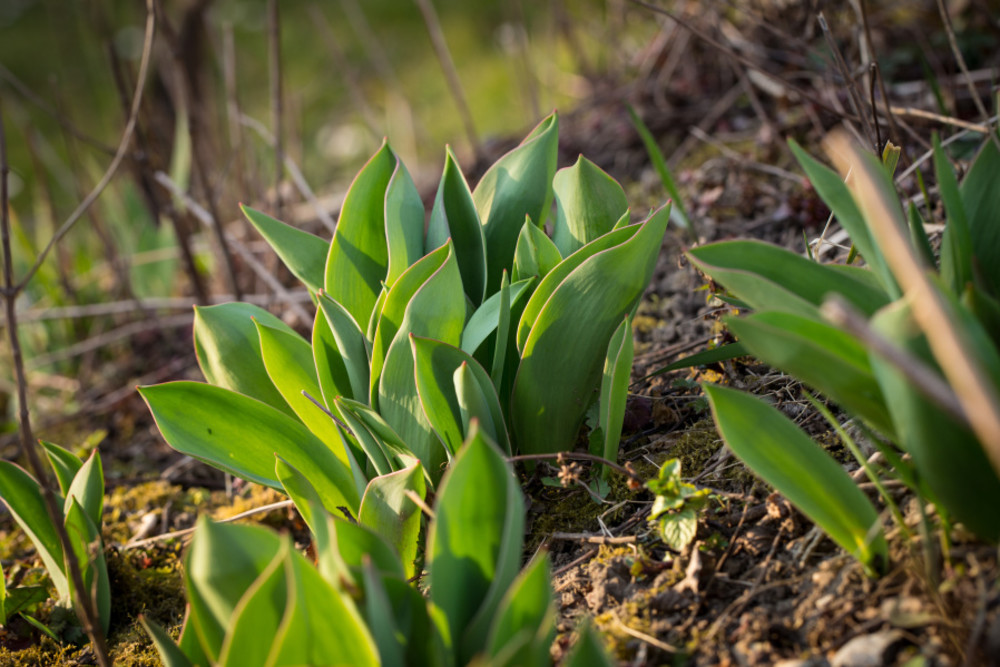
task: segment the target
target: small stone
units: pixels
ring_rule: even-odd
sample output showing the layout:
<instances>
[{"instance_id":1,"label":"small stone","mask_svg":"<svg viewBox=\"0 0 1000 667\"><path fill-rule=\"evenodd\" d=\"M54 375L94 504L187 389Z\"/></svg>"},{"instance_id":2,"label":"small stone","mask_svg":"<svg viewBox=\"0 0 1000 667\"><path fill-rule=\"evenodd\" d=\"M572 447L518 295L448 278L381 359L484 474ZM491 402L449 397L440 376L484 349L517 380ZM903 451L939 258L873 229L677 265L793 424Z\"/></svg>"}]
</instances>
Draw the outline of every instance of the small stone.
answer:
<instances>
[{"instance_id":1,"label":"small stone","mask_svg":"<svg viewBox=\"0 0 1000 667\"><path fill-rule=\"evenodd\" d=\"M831 661L831 667L880 667L891 662L886 659L886 652L904 637L901 632L894 630L888 630L860 636L853 638L839 650L838 650Z\"/></svg>"}]
</instances>

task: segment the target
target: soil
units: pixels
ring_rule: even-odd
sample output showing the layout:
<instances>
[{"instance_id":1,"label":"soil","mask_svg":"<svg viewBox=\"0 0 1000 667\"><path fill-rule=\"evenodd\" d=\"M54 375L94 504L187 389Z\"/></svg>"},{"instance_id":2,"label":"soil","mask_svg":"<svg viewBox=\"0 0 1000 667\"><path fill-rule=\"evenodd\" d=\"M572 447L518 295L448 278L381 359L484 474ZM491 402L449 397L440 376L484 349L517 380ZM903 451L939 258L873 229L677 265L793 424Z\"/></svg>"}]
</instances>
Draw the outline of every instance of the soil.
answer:
<instances>
[{"instance_id":1,"label":"soil","mask_svg":"<svg viewBox=\"0 0 1000 667\"><path fill-rule=\"evenodd\" d=\"M649 479L665 459L679 458L685 480L712 491L710 506L700 513L696 538L682 553L668 549L648 520L653 495L612 474L606 497L595 499L587 468L569 488L550 485L558 469L543 465L524 477L529 523L526 558L542 548L551 553L559 621L553 659L561 660L582 617L593 616L613 657L622 665L1000 665L1000 594L997 547L980 543L954 525L922 537L922 514L938 527L938 518L901 487L892 487L908 525L891 529L891 565L887 575L874 580L780 496L773 493L729 453L716 432L698 381L723 382L765 396L812 434L853 472L856 468L795 382L749 359L654 375L674 360L728 340L720 317L731 312L682 255L693 241L683 230L673 229L665 240L659 266L635 320L636 358L620 457ZM809 100L766 87L743 63L692 37L682 59L674 41L653 41L635 59L644 76L623 87L620 76L593 80L593 99L561 117L561 164L568 164L584 153L625 185L637 215L664 200L663 189L620 100L629 99L676 163L674 173L700 243L729 238L757 238L804 252L804 238L820 237L829 214L801 175L783 141L792 136L818 155L818 139L848 113L847 91L828 69L797 80L816 97ZM109 488L105 524L116 604L110 640L118 664L159 664L136 619L141 612L173 630L182 622L183 598L178 558L184 540L153 541L137 547L129 542L191 527L199 513L220 518L282 499L276 493L240 483L227 495L222 475L179 456L163 443L138 395L126 393L68 419L51 420L38 436L76 446L95 433L84 448L101 446ZM786 44L797 41L812 14L795 4L783 14L776 3L761 3L754 14L738 12L732 23L747 46L741 54L780 81L805 59ZM186 346L190 327L130 341L129 353L102 375L108 386L134 386L136 377L158 373L156 379L201 379ZM0 664L91 664L88 649L64 649L23 623L0 629ZM0 513L0 553L9 585L42 581L30 545ZM885 49L893 34L913 32L931 10L916 2L911 16L890 20L877 12L872 18L874 44ZM251 517L305 538L300 518L286 508ZM911 161L922 152L921 141L902 131L892 136ZM970 114L971 103L956 85L951 92L959 114ZM851 13L831 12L826 19L845 34ZM924 74L900 67L893 81L922 81ZM939 125L913 125L916 137L926 137ZM973 9L964 18L993 36ZM725 31L706 18L697 25L717 35ZM843 261L844 250L834 247L824 261ZM58 625L53 609L41 608L39 615ZM845 37L845 57L859 62ZM916 192L916 182L904 181L903 191ZM980 67L998 64L984 55ZM655 74L670 65L669 77Z\"/></svg>"}]
</instances>

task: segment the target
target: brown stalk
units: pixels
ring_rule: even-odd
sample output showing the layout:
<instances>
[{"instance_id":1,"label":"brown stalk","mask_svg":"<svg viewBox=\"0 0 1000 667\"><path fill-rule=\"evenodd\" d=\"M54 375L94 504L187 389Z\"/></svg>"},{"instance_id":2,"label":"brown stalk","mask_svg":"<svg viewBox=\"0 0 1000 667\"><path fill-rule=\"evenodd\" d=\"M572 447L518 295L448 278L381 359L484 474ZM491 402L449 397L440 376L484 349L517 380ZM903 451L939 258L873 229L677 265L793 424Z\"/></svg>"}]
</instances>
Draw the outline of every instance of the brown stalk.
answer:
<instances>
[{"instance_id":1,"label":"brown stalk","mask_svg":"<svg viewBox=\"0 0 1000 667\"><path fill-rule=\"evenodd\" d=\"M80 565L64 523L63 517L37 449L31 426L27 393L27 382L17 326L16 299L24 285L14 285L10 232L8 178L10 169L7 160L6 139L2 116L0 112L0 242L2 246L4 266L4 290L8 334L14 366L19 410L18 418L22 449L27 456L32 471L41 488L44 504L50 521L56 531L65 559L72 586L75 608L83 629L89 638L98 661L100 665L110 667L111 663L94 600L84 583ZM148 34L152 32L151 23L147 22ZM152 21L151 10L148 21Z\"/></svg>"},{"instance_id":2,"label":"brown stalk","mask_svg":"<svg viewBox=\"0 0 1000 667\"><path fill-rule=\"evenodd\" d=\"M932 352L963 408L971 427L996 471L1000 474L1000 398L981 368L967 352L973 348L963 330L956 326L957 316L935 288L919 259L915 254L904 231L907 227L896 204L891 203L879 189L875 169L846 136L841 132L831 134L825 142L831 158L843 174L853 169L850 187L866 220L871 222L873 234L900 286L909 300L914 318L926 336Z\"/></svg>"},{"instance_id":3,"label":"brown stalk","mask_svg":"<svg viewBox=\"0 0 1000 667\"><path fill-rule=\"evenodd\" d=\"M856 88L854 79L839 49L822 12L818 12L817 19L843 79L846 90L854 112L859 118L868 141L873 145L875 154L880 154L881 148L875 133L869 120L867 111Z\"/></svg>"},{"instance_id":4,"label":"brown stalk","mask_svg":"<svg viewBox=\"0 0 1000 667\"><path fill-rule=\"evenodd\" d=\"M269 0L268 5L269 70L270 76L270 98L273 128L275 139L275 207L276 217L280 219L283 214L283 199L281 191L281 184L284 173L283 113L281 53L280 48L280 18L277 0Z\"/></svg>"}]
</instances>

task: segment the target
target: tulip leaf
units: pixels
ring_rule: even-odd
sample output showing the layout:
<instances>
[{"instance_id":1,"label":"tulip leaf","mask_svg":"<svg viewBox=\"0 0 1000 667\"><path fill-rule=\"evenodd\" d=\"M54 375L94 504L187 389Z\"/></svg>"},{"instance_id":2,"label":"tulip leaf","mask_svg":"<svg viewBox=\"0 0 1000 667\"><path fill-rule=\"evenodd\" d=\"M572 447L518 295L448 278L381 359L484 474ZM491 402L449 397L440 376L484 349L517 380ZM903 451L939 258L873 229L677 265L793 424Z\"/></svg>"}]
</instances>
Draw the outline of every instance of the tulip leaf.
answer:
<instances>
[{"instance_id":1,"label":"tulip leaf","mask_svg":"<svg viewBox=\"0 0 1000 667\"><path fill-rule=\"evenodd\" d=\"M409 335L432 337L445 343L458 345L465 320L465 300L457 262L450 243L442 248L447 254L437 270L420 285L406 305L399 327L387 349L384 366L379 380L377 401L379 413L423 464L432 479L437 480L447 456L425 416L414 383L414 364ZM391 292L385 306L387 311L393 296ZM384 311L382 321L387 320ZM405 277L398 282L401 286Z\"/></svg>"},{"instance_id":2,"label":"tulip leaf","mask_svg":"<svg viewBox=\"0 0 1000 667\"><path fill-rule=\"evenodd\" d=\"M610 231L628 208L625 192L617 182L595 164L581 155L573 166L558 170L552 182L557 205L557 215L553 229L553 241L562 257L568 256L583 246Z\"/></svg>"},{"instance_id":3,"label":"tulip leaf","mask_svg":"<svg viewBox=\"0 0 1000 667\"><path fill-rule=\"evenodd\" d=\"M964 206L972 239L972 248L978 262L978 266L988 283L989 291L995 296L1000 296L1000 228L996 223L996 215L1000 208L1000 190L997 186L997 175L1000 171L1000 153L994 141L988 140L983 143L980 152L962 182L960 188L961 200Z\"/></svg>"},{"instance_id":4,"label":"tulip leaf","mask_svg":"<svg viewBox=\"0 0 1000 667\"><path fill-rule=\"evenodd\" d=\"M511 420L518 449L524 453L564 451L571 448L588 408L594 401L600 380L604 357L611 337L641 297L651 277L669 218L669 208L665 207L652 215L627 241L589 257L561 281L540 311L524 345L511 397ZM626 228L600 237L594 244L632 229ZM529 308L544 285L548 275L529 302ZM587 250L586 246L564 262ZM528 315L526 308L522 323Z\"/></svg>"},{"instance_id":5,"label":"tulip leaf","mask_svg":"<svg viewBox=\"0 0 1000 667\"><path fill-rule=\"evenodd\" d=\"M367 624L371 630L382 665L402 665L407 664L404 657L406 646L406 638L396 626L394 608L381 578L369 559L362 564L362 575L365 593L364 602Z\"/></svg>"},{"instance_id":6,"label":"tulip leaf","mask_svg":"<svg viewBox=\"0 0 1000 667\"><path fill-rule=\"evenodd\" d=\"M195 307L194 340L198 363L207 381L212 384L260 400L290 416L295 415L271 381L261 357L260 341L254 321L292 333L292 329L275 316L260 307L245 303L234 302L213 306Z\"/></svg>"},{"instance_id":7,"label":"tulip leaf","mask_svg":"<svg viewBox=\"0 0 1000 667\"><path fill-rule=\"evenodd\" d=\"M502 598L515 578L519 568L524 526L524 501L512 470L492 443L488 442L476 428L457 455L438 492L434 521L429 532L427 551L431 601L442 610L448 622L449 634L457 650L458 664L465 664L485 643L489 627Z\"/></svg>"},{"instance_id":8,"label":"tulip leaf","mask_svg":"<svg viewBox=\"0 0 1000 667\"><path fill-rule=\"evenodd\" d=\"M553 242L546 236L545 232L533 223L530 218L526 219L517 240L514 257L512 275L515 281L526 279L536 276L542 278L563 260L560 251Z\"/></svg>"},{"instance_id":9,"label":"tulip leaf","mask_svg":"<svg viewBox=\"0 0 1000 667\"><path fill-rule=\"evenodd\" d=\"M251 664L260 661L260 656L267 655L273 644L290 595L285 568L289 556L290 544L287 539L282 539L278 550L271 561L247 589L235 607L227 628L218 663L222 667L234 667Z\"/></svg>"},{"instance_id":10,"label":"tulip leaf","mask_svg":"<svg viewBox=\"0 0 1000 667\"><path fill-rule=\"evenodd\" d=\"M972 432L918 392L910 381L893 365L873 354L872 366L884 393L892 398L888 405L902 448L910 454L920 476L954 517L983 538L994 541L1000 539L1000 515L992 509L1000 505L1000 481L985 452ZM876 331L934 368L936 364L926 341L905 302L899 302L877 314L871 325Z\"/></svg>"},{"instance_id":11,"label":"tulip leaf","mask_svg":"<svg viewBox=\"0 0 1000 667\"><path fill-rule=\"evenodd\" d=\"M274 471L274 457L276 453L297 469L310 471L310 477L328 510L332 512L343 505L356 514L359 502L350 469L320 440L298 421L261 402L225 389L201 383L183 381L143 387L138 390L146 401L163 436L174 449L248 480L278 489L283 488ZM239 449L234 449L233 443L239 443Z\"/></svg>"},{"instance_id":12,"label":"tulip leaf","mask_svg":"<svg viewBox=\"0 0 1000 667\"><path fill-rule=\"evenodd\" d=\"M322 396L315 371L312 346L299 335L257 323L263 361L274 385L302 423L317 437L344 463L348 463L347 451L334 421L302 393L314 397Z\"/></svg>"},{"instance_id":13,"label":"tulip leaf","mask_svg":"<svg viewBox=\"0 0 1000 667\"><path fill-rule=\"evenodd\" d=\"M64 514L68 516L70 504L75 499L95 526L101 526L104 498L104 477L99 452L95 449L87 460L79 469L66 493L63 510Z\"/></svg>"},{"instance_id":14,"label":"tulip leaf","mask_svg":"<svg viewBox=\"0 0 1000 667\"><path fill-rule=\"evenodd\" d=\"M858 269L848 271L822 265L780 247L757 241L725 241L695 248L685 253L695 265L755 310L776 310L818 319L817 310L829 293L837 293L868 316L889 302L885 292L873 286L870 279L859 277L870 272Z\"/></svg>"},{"instance_id":15,"label":"tulip leaf","mask_svg":"<svg viewBox=\"0 0 1000 667\"><path fill-rule=\"evenodd\" d=\"M193 663L162 627L154 621L144 616L140 616L139 620L152 640L163 663L164 667L193 667Z\"/></svg>"},{"instance_id":16,"label":"tulip leaf","mask_svg":"<svg viewBox=\"0 0 1000 667\"><path fill-rule=\"evenodd\" d=\"M45 450L47 457L56 477L62 496L66 495L73 480L83 463L79 457L66 449L56 444L40 440L39 442Z\"/></svg>"},{"instance_id":17,"label":"tulip leaf","mask_svg":"<svg viewBox=\"0 0 1000 667\"><path fill-rule=\"evenodd\" d=\"M836 542L860 561L870 576L884 573L888 566L888 546L875 508L842 468L816 443L780 412L752 395L719 386L703 384L718 430L730 449L758 475L775 488L830 536Z\"/></svg>"},{"instance_id":18,"label":"tulip leaf","mask_svg":"<svg viewBox=\"0 0 1000 667\"><path fill-rule=\"evenodd\" d=\"M330 244L319 237L291 226L252 208L241 204L240 207L246 218L264 238L289 270L313 292L317 292L323 287L326 259L329 253Z\"/></svg>"},{"instance_id":19,"label":"tulip leaf","mask_svg":"<svg viewBox=\"0 0 1000 667\"><path fill-rule=\"evenodd\" d=\"M70 496L65 515L65 529L82 574L84 589L80 594L91 596L103 632L108 633L111 613L111 598L110 585L104 553L103 544L98 526L91 520L87 510L74 496ZM69 572L68 561L63 565L63 571ZM69 580L70 591L74 584Z\"/></svg>"},{"instance_id":20,"label":"tulip leaf","mask_svg":"<svg viewBox=\"0 0 1000 667\"><path fill-rule=\"evenodd\" d=\"M632 335L631 318L626 318L611 337L604 364L599 401L599 426L604 436L602 457L610 461L617 461L620 440L623 427L631 370L634 358L634 343ZM609 468L604 467L603 475L608 475Z\"/></svg>"},{"instance_id":21,"label":"tulip leaf","mask_svg":"<svg viewBox=\"0 0 1000 667\"><path fill-rule=\"evenodd\" d=\"M933 162L941 197L947 217L947 223L941 239L941 257L940 272L943 279L954 294L960 294L973 279L973 241L968 221L955 174L941 144L939 136L935 133L933 140Z\"/></svg>"},{"instance_id":22,"label":"tulip leaf","mask_svg":"<svg viewBox=\"0 0 1000 667\"><path fill-rule=\"evenodd\" d=\"M41 489L36 480L19 466L5 460L0 460L0 497L4 502L17 523L34 545L61 600L69 601L70 597L69 583L65 573L62 548L57 531L47 512Z\"/></svg>"},{"instance_id":23,"label":"tulip leaf","mask_svg":"<svg viewBox=\"0 0 1000 667\"><path fill-rule=\"evenodd\" d=\"M345 309L323 291L318 298L318 305L324 314L326 323L331 331L339 357L349 379L350 393L346 395L357 400L366 399L370 385L370 365L369 350L364 335L359 326Z\"/></svg>"},{"instance_id":24,"label":"tulip leaf","mask_svg":"<svg viewBox=\"0 0 1000 667\"><path fill-rule=\"evenodd\" d=\"M531 667L544 667L550 664L549 650L555 635L555 621L556 613L553 593L550 581L550 566L548 557L544 554L533 559L517 577L505 595L499 607L488 638L488 652L493 660L492 664Z\"/></svg>"},{"instance_id":25,"label":"tulip leaf","mask_svg":"<svg viewBox=\"0 0 1000 667\"><path fill-rule=\"evenodd\" d=\"M795 314L770 311L739 318L727 318L726 324L751 354L763 361L798 378L865 420L885 435L892 436L895 432L886 405L886 400L872 371L867 350L856 338L834 326Z\"/></svg>"},{"instance_id":26,"label":"tulip leaf","mask_svg":"<svg viewBox=\"0 0 1000 667\"><path fill-rule=\"evenodd\" d=\"M454 242L465 292L475 306L481 304L485 294L487 261L485 237L471 192L454 155L449 146L446 150L445 164L428 224L426 250L430 251L444 245L449 238Z\"/></svg>"},{"instance_id":27,"label":"tulip leaf","mask_svg":"<svg viewBox=\"0 0 1000 667\"><path fill-rule=\"evenodd\" d=\"M359 522L382 536L397 552L403 564L407 578L414 576L421 519L421 509L408 497L407 492L412 492L423 498L426 491L423 471L418 462L408 468L377 477L370 482L363 496L358 517Z\"/></svg>"},{"instance_id":28,"label":"tulip leaf","mask_svg":"<svg viewBox=\"0 0 1000 667\"><path fill-rule=\"evenodd\" d=\"M407 169L401 160L394 156L396 161L395 167L386 190L384 215L386 240L388 255L388 266L384 282L390 286L410 266L424 255L424 227L425 211L420 195Z\"/></svg>"},{"instance_id":29,"label":"tulip leaf","mask_svg":"<svg viewBox=\"0 0 1000 667\"><path fill-rule=\"evenodd\" d=\"M486 299L473 313L466 324L462 334L461 349L473 355L488 338L496 332L502 311L502 296L500 290ZM538 281L535 277L510 284L509 306L511 310L530 295L531 287Z\"/></svg>"},{"instance_id":30,"label":"tulip leaf","mask_svg":"<svg viewBox=\"0 0 1000 667\"><path fill-rule=\"evenodd\" d=\"M483 226L487 257L487 294L492 294L498 289L503 271L511 269L518 236L526 215L542 226L553 198L552 181L557 167L558 131L558 116L554 113L539 124L520 145L496 161L482 177L473 193L473 200Z\"/></svg>"},{"instance_id":31,"label":"tulip leaf","mask_svg":"<svg viewBox=\"0 0 1000 667\"><path fill-rule=\"evenodd\" d=\"M614 664L608 655L599 634L594 629L592 623L588 617L581 625L578 631L577 640L563 663L564 667L610 667Z\"/></svg>"},{"instance_id":32,"label":"tulip leaf","mask_svg":"<svg viewBox=\"0 0 1000 667\"><path fill-rule=\"evenodd\" d=\"M501 408L495 394L492 383L478 364L463 363L454 371L453 380L462 420L463 430L467 437L471 432L472 424L476 421L482 434L492 442L497 443L501 450L508 455L512 453L502 417Z\"/></svg>"}]
</instances>

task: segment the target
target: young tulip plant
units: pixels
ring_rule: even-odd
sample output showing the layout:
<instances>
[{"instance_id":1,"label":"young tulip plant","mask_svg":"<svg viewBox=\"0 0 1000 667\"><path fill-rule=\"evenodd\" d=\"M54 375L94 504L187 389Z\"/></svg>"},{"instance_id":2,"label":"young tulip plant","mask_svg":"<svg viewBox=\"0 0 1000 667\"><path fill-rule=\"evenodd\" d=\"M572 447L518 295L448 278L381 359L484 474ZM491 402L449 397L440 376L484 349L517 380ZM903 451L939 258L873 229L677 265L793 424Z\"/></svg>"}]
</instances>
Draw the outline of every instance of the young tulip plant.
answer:
<instances>
[{"instance_id":1,"label":"young tulip plant","mask_svg":"<svg viewBox=\"0 0 1000 667\"><path fill-rule=\"evenodd\" d=\"M103 632L107 634L111 607L109 580L100 531L104 497L104 478L99 455L96 449L85 462L67 450L52 443L41 442L58 483L63 523L81 570L85 590L80 595L93 595L94 604ZM56 591L58 604L69 607L75 600L68 562L56 528L47 512L42 489L38 481L21 467L6 460L0 460L0 498L7 506L16 522L33 543ZM4 582L0 579L0 627L15 613L23 612L32 603L48 599L39 590L29 587L7 590ZM32 617L24 616L35 624L39 624Z\"/></svg>"},{"instance_id":2,"label":"young tulip plant","mask_svg":"<svg viewBox=\"0 0 1000 667\"><path fill-rule=\"evenodd\" d=\"M605 456L615 459L620 432L631 357L629 321L651 276L670 214L667 206L632 225L623 189L586 158L556 173L558 119L554 113L490 168L472 191L449 150L426 230L423 205L405 166L385 143L364 167L347 193L331 243L248 208L243 211L290 269L315 295L316 319L308 341L267 311L239 302L197 309L194 329L197 358L208 383L176 382L139 388L168 444L178 450L245 479L281 489L283 464L302 472L327 510L372 522L395 547L403 544L398 525L417 531L419 513L405 521L385 519L402 506L384 501L433 488L466 439L473 421L507 454L557 452L572 449L590 407L603 395L600 424ZM542 229L554 198L556 206L551 239Z\"/></svg>"},{"instance_id":3,"label":"young tulip plant","mask_svg":"<svg viewBox=\"0 0 1000 667\"><path fill-rule=\"evenodd\" d=\"M376 531L325 511L320 495L304 475L286 466L287 490L311 529L316 553L315 565L294 549L290 538L259 527L216 524L202 518L185 558L185 582L190 606L178 644L157 624L144 621L167 667L199 665L454 665L479 664L539 667L551 664L549 649L555 635L555 611L547 555L536 556L520 574L525 506L510 464L473 419L468 438L442 479L428 533L426 596L407 580L413 577L407 561ZM583 641L565 665L610 665L601 645L584 632Z\"/></svg>"},{"instance_id":4,"label":"young tulip plant","mask_svg":"<svg viewBox=\"0 0 1000 667\"><path fill-rule=\"evenodd\" d=\"M892 182L891 160L880 161L842 138L829 143L846 181L792 143L791 147L813 185L846 230L867 266L823 265L780 248L755 241L721 242L693 249L687 255L696 266L729 291L728 300L753 314L727 319L728 328L740 339L734 352L748 353L802 380L851 414L890 463L890 471L938 507L940 515L955 518L984 540L998 541L1000 534L1000 401L1000 245L998 231L1000 155L995 138L986 141L960 186L939 141L935 140L934 166L947 220L937 260L916 207L911 203L905 216ZM705 386L720 433L732 450L876 574L886 566L888 549L874 507L824 451L774 408L730 388ZM856 444L840 429L846 445L857 452Z\"/></svg>"}]
</instances>

